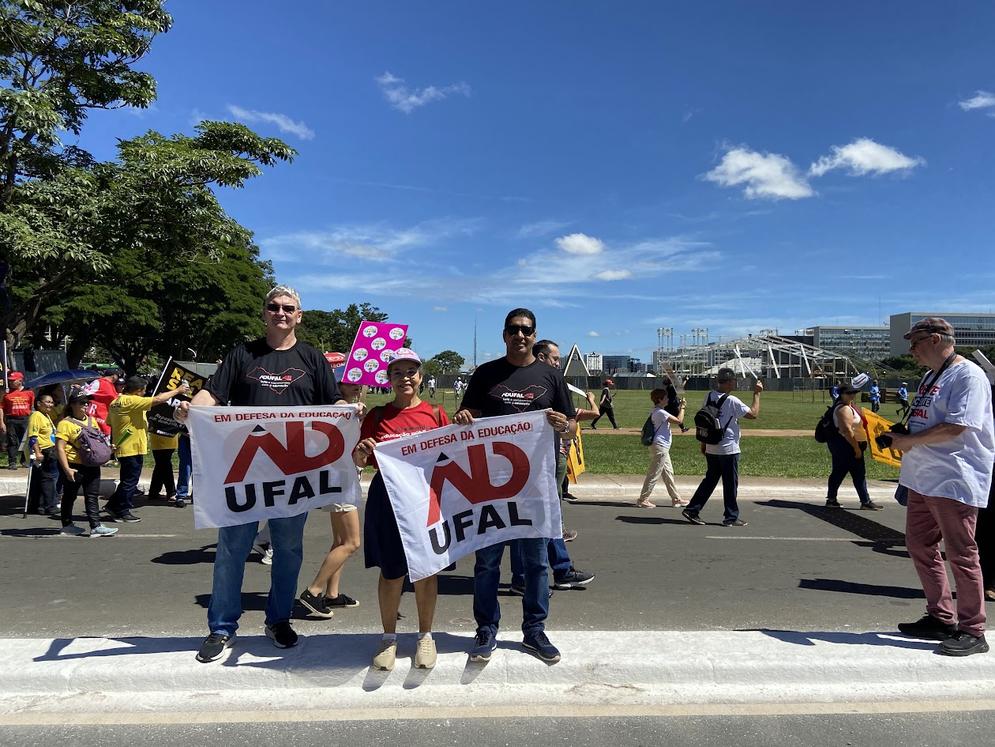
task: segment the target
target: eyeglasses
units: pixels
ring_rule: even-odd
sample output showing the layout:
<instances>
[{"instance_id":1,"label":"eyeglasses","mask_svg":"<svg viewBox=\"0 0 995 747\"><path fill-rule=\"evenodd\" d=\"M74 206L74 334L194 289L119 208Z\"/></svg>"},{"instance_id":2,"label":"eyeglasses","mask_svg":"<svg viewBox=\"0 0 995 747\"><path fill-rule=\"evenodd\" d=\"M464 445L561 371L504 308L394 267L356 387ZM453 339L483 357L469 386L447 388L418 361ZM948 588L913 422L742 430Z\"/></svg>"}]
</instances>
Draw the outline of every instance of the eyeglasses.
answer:
<instances>
[{"instance_id":1,"label":"eyeglasses","mask_svg":"<svg viewBox=\"0 0 995 747\"><path fill-rule=\"evenodd\" d=\"M395 369L389 372L389 377L393 379L413 378L417 375L419 370L415 368L405 370Z\"/></svg>"},{"instance_id":2,"label":"eyeglasses","mask_svg":"<svg viewBox=\"0 0 995 747\"><path fill-rule=\"evenodd\" d=\"M535 326L508 324L505 328L504 332L510 336L514 336L515 334L520 332L525 337L532 336L535 332Z\"/></svg>"},{"instance_id":3,"label":"eyeglasses","mask_svg":"<svg viewBox=\"0 0 995 747\"><path fill-rule=\"evenodd\" d=\"M927 334L925 336L910 340L909 350L913 350L921 343L931 338L933 334Z\"/></svg>"},{"instance_id":4,"label":"eyeglasses","mask_svg":"<svg viewBox=\"0 0 995 747\"><path fill-rule=\"evenodd\" d=\"M289 305L274 303L270 303L266 305L266 310L275 313L282 311L289 314L297 311L297 307L294 305Z\"/></svg>"}]
</instances>

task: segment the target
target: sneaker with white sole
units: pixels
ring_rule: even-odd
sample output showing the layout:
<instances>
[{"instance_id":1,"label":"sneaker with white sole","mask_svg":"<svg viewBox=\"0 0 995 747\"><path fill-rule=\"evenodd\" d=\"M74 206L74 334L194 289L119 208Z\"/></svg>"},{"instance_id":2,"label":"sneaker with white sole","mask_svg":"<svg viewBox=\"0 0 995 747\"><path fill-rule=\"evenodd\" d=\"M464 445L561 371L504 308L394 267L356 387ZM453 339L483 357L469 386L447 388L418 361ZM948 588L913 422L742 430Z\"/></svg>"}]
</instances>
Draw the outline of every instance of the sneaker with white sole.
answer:
<instances>
[{"instance_id":1,"label":"sneaker with white sole","mask_svg":"<svg viewBox=\"0 0 995 747\"><path fill-rule=\"evenodd\" d=\"M572 568L559 578L554 578L553 588L557 590L568 590L585 586L596 577L593 573L588 573Z\"/></svg>"},{"instance_id":2,"label":"sneaker with white sole","mask_svg":"<svg viewBox=\"0 0 995 747\"><path fill-rule=\"evenodd\" d=\"M392 640L383 640L382 638L378 649L372 660L372 666L377 669L387 671L393 670L395 664L397 647L396 639Z\"/></svg>"},{"instance_id":3,"label":"sneaker with white sole","mask_svg":"<svg viewBox=\"0 0 995 747\"><path fill-rule=\"evenodd\" d=\"M60 534L67 536L81 536L87 533L79 526L73 524L62 527Z\"/></svg>"},{"instance_id":4,"label":"sneaker with white sole","mask_svg":"<svg viewBox=\"0 0 995 747\"><path fill-rule=\"evenodd\" d=\"M313 614L322 618L328 619L334 616L334 612L329 608L326 602L326 598L320 594L316 595L306 589L300 593L299 599L302 605Z\"/></svg>"},{"instance_id":5,"label":"sneaker with white sole","mask_svg":"<svg viewBox=\"0 0 995 747\"><path fill-rule=\"evenodd\" d=\"M360 604L356 599L352 598L345 594L340 593L335 597L330 597L326 595L323 598L326 606L331 609L338 608L354 608L360 606Z\"/></svg>"},{"instance_id":6,"label":"sneaker with white sole","mask_svg":"<svg viewBox=\"0 0 995 747\"><path fill-rule=\"evenodd\" d=\"M196 656L197 661L203 663L207 663L215 660L221 657L225 650L233 646L235 639L235 634L211 633L203 642Z\"/></svg>"},{"instance_id":7,"label":"sneaker with white sole","mask_svg":"<svg viewBox=\"0 0 995 747\"><path fill-rule=\"evenodd\" d=\"M522 644L524 649L536 655L536 656L542 660L549 663L554 663L560 661L561 656L559 651L549 640L543 630L538 632L526 635Z\"/></svg>"},{"instance_id":8,"label":"sneaker with white sole","mask_svg":"<svg viewBox=\"0 0 995 747\"><path fill-rule=\"evenodd\" d=\"M469 654L470 661L479 662L485 662L490 660L492 654L497 647L496 636L489 628L481 628L477 630L475 638L475 645L470 649Z\"/></svg>"},{"instance_id":9,"label":"sneaker with white sole","mask_svg":"<svg viewBox=\"0 0 995 747\"><path fill-rule=\"evenodd\" d=\"M437 651L435 641L430 637L426 636L418 639L414 663L415 668L430 669L436 665L437 657Z\"/></svg>"},{"instance_id":10,"label":"sneaker with white sole","mask_svg":"<svg viewBox=\"0 0 995 747\"><path fill-rule=\"evenodd\" d=\"M89 535L92 538L108 537L116 535L119 531L118 528L107 527L99 524L98 526L91 528Z\"/></svg>"},{"instance_id":11,"label":"sneaker with white sole","mask_svg":"<svg viewBox=\"0 0 995 747\"><path fill-rule=\"evenodd\" d=\"M293 629L289 621L284 621L265 626L265 633L267 637L271 639L277 648L290 648L296 646L299 640L299 636Z\"/></svg>"}]
</instances>

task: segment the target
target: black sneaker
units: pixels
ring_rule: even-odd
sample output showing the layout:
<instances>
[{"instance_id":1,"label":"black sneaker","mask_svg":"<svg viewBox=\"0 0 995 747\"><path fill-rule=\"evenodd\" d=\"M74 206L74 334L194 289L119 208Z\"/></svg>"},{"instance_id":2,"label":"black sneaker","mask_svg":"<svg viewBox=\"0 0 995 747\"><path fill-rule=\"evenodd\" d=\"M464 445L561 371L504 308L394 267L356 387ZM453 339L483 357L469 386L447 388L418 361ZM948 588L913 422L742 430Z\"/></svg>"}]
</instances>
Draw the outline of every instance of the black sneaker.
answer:
<instances>
[{"instance_id":1,"label":"black sneaker","mask_svg":"<svg viewBox=\"0 0 995 747\"><path fill-rule=\"evenodd\" d=\"M977 653L984 653L989 651L989 646L986 641L984 635L976 637L962 631L958 631L955 635L942 641L938 649L939 653L950 656L965 656Z\"/></svg>"},{"instance_id":2,"label":"black sneaker","mask_svg":"<svg viewBox=\"0 0 995 747\"><path fill-rule=\"evenodd\" d=\"M549 640L544 631L539 631L524 637L522 645L528 651L535 654L539 658L544 661L552 663L560 661L561 656L559 651Z\"/></svg>"},{"instance_id":3,"label":"black sneaker","mask_svg":"<svg viewBox=\"0 0 995 747\"><path fill-rule=\"evenodd\" d=\"M697 513L693 513L687 509L684 509L681 515L688 521L693 524L700 525L705 525L706 522L700 519Z\"/></svg>"},{"instance_id":4,"label":"black sneaker","mask_svg":"<svg viewBox=\"0 0 995 747\"><path fill-rule=\"evenodd\" d=\"M558 579L554 579L553 588L559 590L567 590L584 586L594 579L595 575L591 573L582 572L574 568L572 568Z\"/></svg>"},{"instance_id":5,"label":"black sneaker","mask_svg":"<svg viewBox=\"0 0 995 747\"><path fill-rule=\"evenodd\" d=\"M314 615L327 619L333 617L334 613L328 606L326 602L326 598L322 595L317 595L313 594L307 589L301 592L299 597L301 604Z\"/></svg>"},{"instance_id":6,"label":"black sneaker","mask_svg":"<svg viewBox=\"0 0 995 747\"><path fill-rule=\"evenodd\" d=\"M360 603L347 595L341 593L335 597L324 596L324 602L329 608L333 608L337 607L342 608L352 608L360 606Z\"/></svg>"},{"instance_id":7,"label":"black sneaker","mask_svg":"<svg viewBox=\"0 0 995 747\"><path fill-rule=\"evenodd\" d=\"M944 622L933 616L927 614L915 622L898 624L897 628L901 633L913 637L940 640L944 640L957 634L956 625Z\"/></svg>"},{"instance_id":8,"label":"black sneaker","mask_svg":"<svg viewBox=\"0 0 995 747\"><path fill-rule=\"evenodd\" d=\"M288 621L284 621L265 626L265 635L272 640L277 648L290 648L296 646L299 640L297 633L295 632Z\"/></svg>"},{"instance_id":9,"label":"black sneaker","mask_svg":"<svg viewBox=\"0 0 995 747\"><path fill-rule=\"evenodd\" d=\"M828 498L825 503L825 507L832 508L842 508L841 504L836 499Z\"/></svg>"},{"instance_id":10,"label":"black sneaker","mask_svg":"<svg viewBox=\"0 0 995 747\"><path fill-rule=\"evenodd\" d=\"M221 657L225 650L233 646L235 639L235 634L211 633L203 642L196 656L197 661L203 663L207 663L215 660Z\"/></svg>"},{"instance_id":11,"label":"black sneaker","mask_svg":"<svg viewBox=\"0 0 995 747\"><path fill-rule=\"evenodd\" d=\"M743 527L748 526L748 522L738 519L733 520L725 520L721 523L725 527Z\"/></svg>"},{"instance_id":12,"label":"black sneaker","mask_svg":"<svg viewBox=\"0 0 995 747\"><path fill-rule=\"evenodd\" d=\"M492 654L497 646L495 634L488 629L482 628L477 631L475 638L474 645L468 653L470 661L477 662L486 662L490 660Z\"/></svg>"},{"instance_id":13,"label":"black sneaker","mask_svg":"<svg viewBox=\"0 0 995 747\"><path fill-rule=\"evenodd\" d=\"M862 503L860 507L861 510L868 510L879 511L884 509L880 504L877 504L872 501L865 502L867 503Z\"/></svg>"},{"instance_id":14,"label":"black sneaker","mask_svg":"<svg viewBox=\"0 0 995 747\"><path fill-rule=\"evenodd\" d=\"M568 492L563 493L563 500L570 502L575 502L579 501L579 498Z\"/></svg>"},{"instance_id":15,"label":"black sneaker","mask_svg":"<svg viewBox=\"0 0 995 747\"><path fill-rule=\"evenodd\" d=\"M136 516L130 512L124 512L126 513L119 514L111 513L111 521L118 523L137 523L142 521L141 517Z\"/></svg>"}]
</instances>

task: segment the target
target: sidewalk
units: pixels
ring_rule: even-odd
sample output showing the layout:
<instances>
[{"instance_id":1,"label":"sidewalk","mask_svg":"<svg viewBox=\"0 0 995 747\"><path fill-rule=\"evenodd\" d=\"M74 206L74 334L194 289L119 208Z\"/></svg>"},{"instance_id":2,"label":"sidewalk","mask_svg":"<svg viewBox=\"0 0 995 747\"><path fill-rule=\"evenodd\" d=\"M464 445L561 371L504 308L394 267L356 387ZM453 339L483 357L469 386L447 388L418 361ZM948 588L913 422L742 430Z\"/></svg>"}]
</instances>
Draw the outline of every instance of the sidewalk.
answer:
<instances>
[{"instance_id":1,"label":"sidewalk","mask_svg":"<svg viewBox=\"0 0 995 747\"><path fill-rule=\"evenodd\" d=\"M186 719L209 721L258 720L258 713L284 710L324 712L326 718L374 717L378 710L391 718L469 714L482 715L473 709L510 707L518 715L555 712L554 708L640 708L698 713L720 703L727 713L736 705L763 704L779 709L795 704L891 704L890 709L915 710L914 703L968 701L975 708L995 708L995 656L945 657L934 653L937 644L879 632L805 632L768 630L717 632L667 631L635 633L550 630L551 639L563 650L563 661L549 666L520 650L518 632L503 632L490 663L470 663L465 652L473 642L470 634L435 633L440 656L435 670L413 670L414 635L401 635L396 668L392 673L370 670L369 661L379 636L364 634L330 634L305 637L297 648L280 651L261 635L240 636L227 659L204 665L194 660L200 638L0 639L0 666L5 676L0 698L0 724L58 723L59 717L78 723L134 723L155 714L183 713Z\"/></svg>"}]
</instances>

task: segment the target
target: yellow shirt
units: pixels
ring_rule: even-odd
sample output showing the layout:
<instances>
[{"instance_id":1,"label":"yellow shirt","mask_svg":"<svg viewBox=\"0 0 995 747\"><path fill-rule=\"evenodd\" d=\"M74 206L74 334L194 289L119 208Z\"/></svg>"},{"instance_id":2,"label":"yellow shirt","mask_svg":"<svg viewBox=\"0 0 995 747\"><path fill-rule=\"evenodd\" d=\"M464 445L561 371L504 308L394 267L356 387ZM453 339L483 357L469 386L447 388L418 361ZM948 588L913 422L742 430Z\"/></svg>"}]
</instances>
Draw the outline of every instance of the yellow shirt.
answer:
<instances>
[{"instance_id":1,"label":"yellow shirt","mask_svg":"<svg viewBox=\"0 0 995 747\"><path fill-rule=\"evenodd\" d=\"M67 460L71 464L73 463L80 464L80 458L77 451L78 444L77 440L81 431L81 425L71 417L65 417L58 424L55 435L56 439L66 442L64 448ZM97 429L97 421L91 416L87 416L87 424Z\"/></svg>"},{"instance_id":2,"label":"yellow shirt","mask_svg":"<svg viewBox=\"0 0 995 747\"><path fill-rule=\"evenodd\" d=\"M179 434L175 434L171 436L166 436L154 433L151 433L149 437L151 450L177 450Z\"/></svg>"},{"instance_id":3,"label":"yellow shirt","mask_svg":"<svg viewBox=\"0 0 995 747\"><path fill-rule=\"evenodd\" d=\"M146 413L153 405L153 398L134 395L122 394L110 405L108 422L111 426L117 457L144 455L148 452L148 434Z\"/></svg>"},{"instance_id":4,"label":"yellow shirt","mask_svg":"<svg viewBox=\"0 0 995 747\"><path fill-rule=\"evenodd\" d=\"M37 443L40 450L45 450L54 446L54 435L55 427L50 417L40 411L36 410L30 415L28 422L27 433L28 440L33 437L37 438Z\"/></svg>"}]
</instances>

